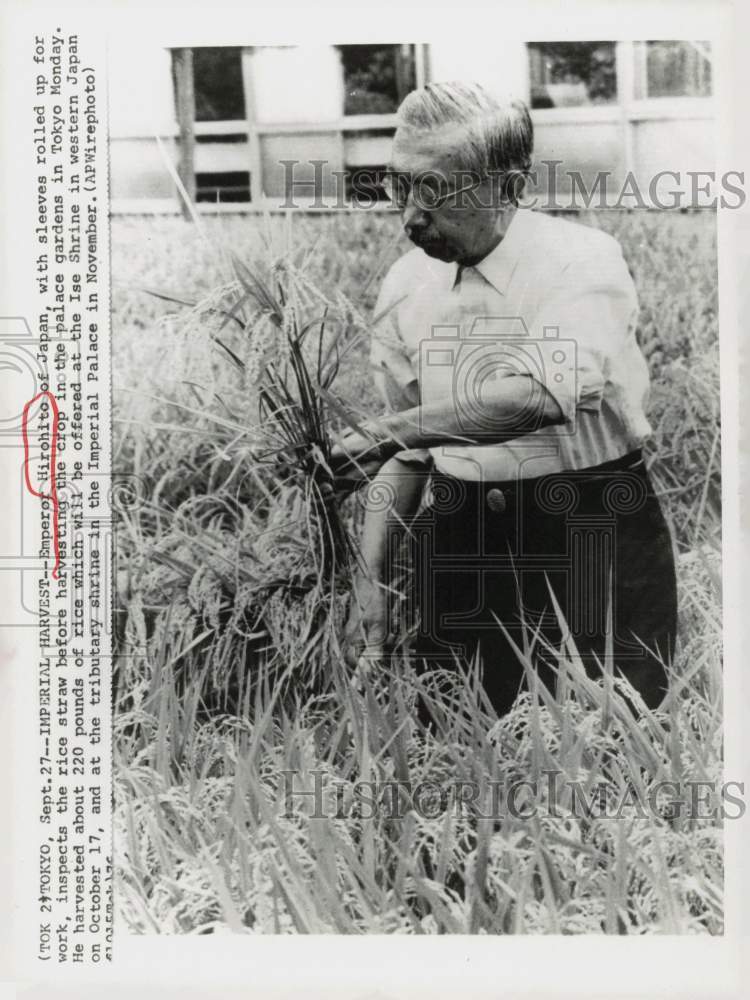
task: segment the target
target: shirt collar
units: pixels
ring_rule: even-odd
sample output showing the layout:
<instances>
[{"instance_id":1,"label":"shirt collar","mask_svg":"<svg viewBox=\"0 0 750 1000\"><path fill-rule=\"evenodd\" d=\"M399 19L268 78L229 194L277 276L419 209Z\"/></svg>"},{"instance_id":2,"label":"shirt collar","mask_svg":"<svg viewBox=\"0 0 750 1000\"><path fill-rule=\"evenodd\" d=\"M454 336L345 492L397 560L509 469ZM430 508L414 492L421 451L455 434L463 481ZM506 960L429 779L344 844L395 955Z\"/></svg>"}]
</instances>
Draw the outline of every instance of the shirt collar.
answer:
<instances>
[{"instance_id":1,"label":"shirt collar","mask_svg":"<svg viewBox=\"0 0 750 1000\"><path fill-rule=\"evenodd\" d=\"M518 208L515 213L501 242L473 268L497 290L505 296L511 278L520 259L528 244L530 229L533 224L533 213L528 209ZM458 264L453 264L450 271L450 287L454 288L458 273Z\"/></svg>"}]
</instances>

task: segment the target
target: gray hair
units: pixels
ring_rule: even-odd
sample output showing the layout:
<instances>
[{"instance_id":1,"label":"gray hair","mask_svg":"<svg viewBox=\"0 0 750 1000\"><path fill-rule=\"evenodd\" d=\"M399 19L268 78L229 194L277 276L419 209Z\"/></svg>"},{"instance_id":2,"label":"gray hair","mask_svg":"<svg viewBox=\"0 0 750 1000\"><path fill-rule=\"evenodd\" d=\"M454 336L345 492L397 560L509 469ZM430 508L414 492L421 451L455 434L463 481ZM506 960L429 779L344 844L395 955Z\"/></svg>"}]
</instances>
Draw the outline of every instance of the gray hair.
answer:
<instances>
[{"instance_id":1,"label":"gray hair","mask_svg":"<svg viewBox=\"0 0 750 1000\"><path fill-rule=\"evenodd\" d=\"M465 141L457 152L462 169L482 175L505 176L500 186L501 196L515 202L520 198L526 178L530 172L533 147L533 126L528 108L519 98L502 101L478 84L458 81L429 84L408 94L398 109L398 126L421 131L428 131L450 125L460 125L465 131Z\"/></svg>"}]
</instances>

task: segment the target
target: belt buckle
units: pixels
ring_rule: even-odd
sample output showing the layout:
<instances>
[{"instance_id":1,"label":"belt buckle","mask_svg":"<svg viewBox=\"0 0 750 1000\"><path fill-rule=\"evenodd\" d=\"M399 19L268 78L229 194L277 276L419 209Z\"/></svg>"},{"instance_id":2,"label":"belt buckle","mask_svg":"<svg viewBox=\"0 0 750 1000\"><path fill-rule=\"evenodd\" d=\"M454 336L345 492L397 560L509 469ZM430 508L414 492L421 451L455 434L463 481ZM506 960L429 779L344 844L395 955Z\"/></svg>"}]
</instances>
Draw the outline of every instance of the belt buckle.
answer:
<instances>
[{"instance_id":1,"label":"belt buckle","mask_svg":"<svg viewBox=\"0 0 750 1000\"><path fill-rule=\"evenodd\" d=\"M488 508L494 513L500 514L505 512L507 508L507 501L504 493L500 488L493 487L487 491L486 500Z\"/></svg>"}]
</instances>

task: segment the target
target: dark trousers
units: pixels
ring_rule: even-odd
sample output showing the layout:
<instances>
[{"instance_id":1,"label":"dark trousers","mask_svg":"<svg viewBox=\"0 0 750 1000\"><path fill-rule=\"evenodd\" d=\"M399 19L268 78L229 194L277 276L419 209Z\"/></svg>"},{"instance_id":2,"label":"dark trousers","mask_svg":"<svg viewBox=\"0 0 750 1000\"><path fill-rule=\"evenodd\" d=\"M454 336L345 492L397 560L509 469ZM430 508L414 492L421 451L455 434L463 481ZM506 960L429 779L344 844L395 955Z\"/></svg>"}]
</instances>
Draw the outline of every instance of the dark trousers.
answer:
<instances>
[{"instance_id":1,"label":"dark trousers","mask_svg":"<svg viewBox=\"0 0 750 1000\"><path fill-rule=\"evenodd\" d=\"M521 650L536 632L558 648L562 638L560 612L589 674L600 677L609 633L616 675L622 672L651 708L659 704L665 692L666 673L658 658L668 663L674 651L677 610L674 557L670 534L639 451L618 460L590 469L507 483L471 483L438 473L431 483L432 499L415 526L415 583L420 622L414 652L423 669L456 668L456 654L464 663L480 655L485 690L499 716L510 710L524 679L524 667L497 622L501 623ZM538 677L554 691L553 656L542 654L534 658ZM560 608L556 612L550 589Z\"/></svg>"}]
</instances>

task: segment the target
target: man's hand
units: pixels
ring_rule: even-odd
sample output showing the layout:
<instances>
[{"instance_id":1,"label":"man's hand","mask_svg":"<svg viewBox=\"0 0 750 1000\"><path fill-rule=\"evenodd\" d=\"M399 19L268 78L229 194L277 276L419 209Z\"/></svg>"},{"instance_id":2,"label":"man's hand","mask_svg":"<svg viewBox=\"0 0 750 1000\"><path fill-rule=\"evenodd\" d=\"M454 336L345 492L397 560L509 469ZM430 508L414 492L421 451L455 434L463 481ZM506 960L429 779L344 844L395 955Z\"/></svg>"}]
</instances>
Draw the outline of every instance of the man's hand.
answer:
<instances>
[{"instance_id":1,"label":"man's hand","mask_svg":"<svg viewBox=\"0 0 750 1000\"><path fill-rule=\"evenodd\" d=\"M345 658L348 665L356 670L362 660L366 661L381 658L386 655L390 638L389 633L388 595L386 588L377 581L358 576L352 592L350 611L345 631Z\"/></svg>"},{"instance_id":2,"label":"man's hand","mask_svg":"<svg viewBox=\"0 0 750 1000\"><path fill-rule=\"evenodd\" d=\"M337 444L331 449L331 464L335 477L335 487L337 494L346 495L363 483L373 478L393 452L394 448L389 441L374 441L357 432L350 432Z\"/></svg>"},{"instance_id":3,"label":"man's hand","mask_svg":"<svg viewBox=\"0 0 750 1000\"><path fill-rule=\"evenodd\" d=\"M387 461L378 472L374 480L391 499L389 503L366 506L360 546L363 567L355 576L348 621L344 631L345 662L354 670L354 685L373 667L392 653L395 638L390 633L390 621L392 567L388 555L416 515L429 470L428 465L402 461L396 456Z\"/></svg>"}]
</instances>

